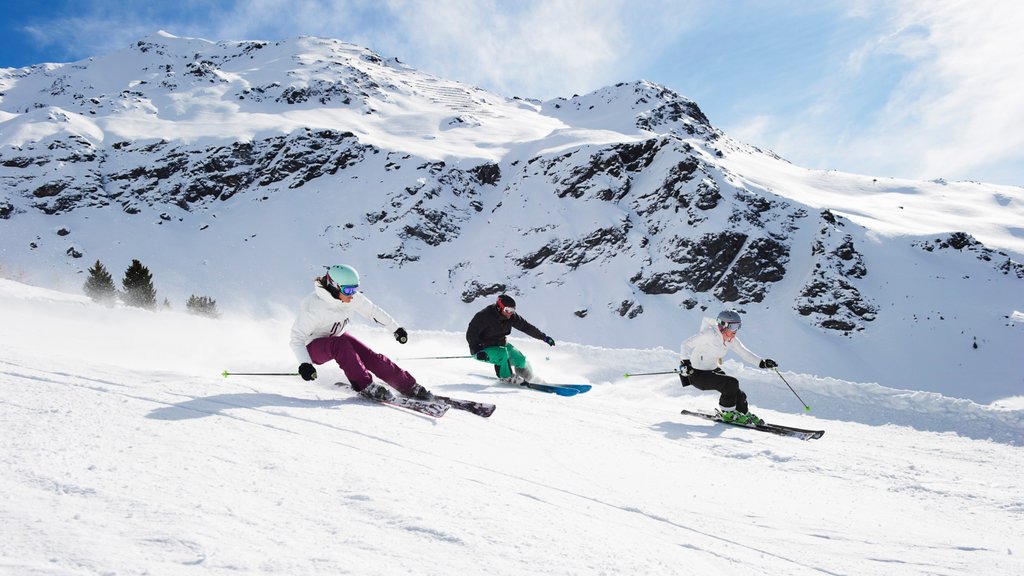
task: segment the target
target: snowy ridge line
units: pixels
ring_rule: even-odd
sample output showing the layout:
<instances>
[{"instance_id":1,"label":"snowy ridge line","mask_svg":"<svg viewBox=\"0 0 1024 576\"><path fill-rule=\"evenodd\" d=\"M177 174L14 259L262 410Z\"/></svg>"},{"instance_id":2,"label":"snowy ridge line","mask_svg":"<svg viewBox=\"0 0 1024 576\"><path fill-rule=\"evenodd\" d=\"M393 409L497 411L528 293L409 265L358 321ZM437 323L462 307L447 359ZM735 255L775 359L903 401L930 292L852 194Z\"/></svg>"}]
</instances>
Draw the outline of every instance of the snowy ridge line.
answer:
<instances>
[{"instance_id":1,"label":"snowy ridge line","mask_svg":"<svg viewBox=\"0 0 1024 576\"><path fill-rule=\"evenodd\" d=\"M874 426L889 424L907 426L923 431L952 432L975 439L987 439L1019 446L1024 445L1024 410L1009 410L998 406L982 405L966 399L950 397L934 392L894 389L874 383L859 383L812 375L782 372L812 408L811 414L819 418L848 421ZM725 369L747 383L745 388L754 405L792 412L801 410L787 387L776 377L751 368L734 365Z\"/></svg>"},{"instance_id":2,"label":"snowy ridge line","mask_svg":"<svg viewBox=\"0 0 1024 576\"><path fill-rule=\"evenodd\" d=\"M983 405L966 399L950 397L939 393L889 388L875 383L859 383L822 376L781 371L813 410L806 414L793 394L775 374L728 360L722 365L726 372L737 377L759 415L766 409L779 413L772 415L778 423L807 427L821 427L799 422L807 415L822 419L840 420L874 426L890 424L934 432L953 432L975 439L986 439L1018 446L1024 445L1024 410L1006 408L998 403ZM610 384L636 395L649 390L651 394L666 394L692 398L683 401L679 408L713 410L714 395L689 388L681 388L676 375L622 379L622 365L639 372L642 367L656 366L662 369L672 369L678 361L678 353L662 348L652 350L606 349L567 343L560 345L584 356L592 355L595 365L585 379L595 384L595 392Z\"/></svg>"}]
</instances>

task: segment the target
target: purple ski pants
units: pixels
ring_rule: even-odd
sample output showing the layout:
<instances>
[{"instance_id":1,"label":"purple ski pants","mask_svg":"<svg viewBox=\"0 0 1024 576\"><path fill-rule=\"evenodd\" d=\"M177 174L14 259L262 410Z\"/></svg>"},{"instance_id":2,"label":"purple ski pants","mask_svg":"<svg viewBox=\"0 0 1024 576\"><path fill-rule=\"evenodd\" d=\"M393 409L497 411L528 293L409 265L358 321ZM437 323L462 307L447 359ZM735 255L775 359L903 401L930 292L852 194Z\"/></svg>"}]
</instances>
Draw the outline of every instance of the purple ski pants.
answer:
<instances>
[{"instance_id":1,"label":"purple ski pants","mask_svg":"<svg viewBox=\"0 0 1024 576\"><path fill-rule=\"evenodd\" d=\"M359 392L371 383L374 375L403 394L410 395L416 382L415 378L382 354L373 351L357 339L347 333L343 333L339 336L334 336L318 338L306 345L313 364L323 364L333 359L341 368L354 389Z\"/></svg>"}]
</instances>

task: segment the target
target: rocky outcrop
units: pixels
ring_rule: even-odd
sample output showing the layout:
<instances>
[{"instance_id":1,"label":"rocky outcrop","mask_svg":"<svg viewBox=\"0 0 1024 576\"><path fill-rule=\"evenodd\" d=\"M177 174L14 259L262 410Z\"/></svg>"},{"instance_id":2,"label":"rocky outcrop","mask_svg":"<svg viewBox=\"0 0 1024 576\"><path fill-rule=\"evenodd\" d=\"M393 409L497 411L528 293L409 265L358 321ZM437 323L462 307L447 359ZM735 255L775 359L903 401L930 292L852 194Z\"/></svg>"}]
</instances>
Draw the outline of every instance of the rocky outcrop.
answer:
<instances>
[{"instance_id":1,"label":"rocky outcrop","mask_svg":"<svg viewBox=\"0 0 1024 576\"><path fill-rule=\"evenodd\" d=\"M1007 253L990 249L986 247L970 235L963 232L957 232L938 237L933 240L916 242L914 245L928 252L954 251L972 254L979 260L993 263L994 267L1005 275L1013 276L1020 279L1024 279L1024 264L1014 261Z\"/></svg>"},{"instance_id":2,"label":"rocky outcrop","mask_svg":"<svg viewBox=\"0 0 1024 576\"><path fill-rule=\"evenodd\" d=\"M810 277L801 290L794 307L798 313L809 318L813 324L826 329L839 331L845 334L864 330L866 323L873 321L879 310L878 306L858 289L857 281L868 274L862 255L858 251L850 234L843 233L844 222L827 210L822 212L818 234L811 249L815 261Z\"/></svg>"}]
</instances>

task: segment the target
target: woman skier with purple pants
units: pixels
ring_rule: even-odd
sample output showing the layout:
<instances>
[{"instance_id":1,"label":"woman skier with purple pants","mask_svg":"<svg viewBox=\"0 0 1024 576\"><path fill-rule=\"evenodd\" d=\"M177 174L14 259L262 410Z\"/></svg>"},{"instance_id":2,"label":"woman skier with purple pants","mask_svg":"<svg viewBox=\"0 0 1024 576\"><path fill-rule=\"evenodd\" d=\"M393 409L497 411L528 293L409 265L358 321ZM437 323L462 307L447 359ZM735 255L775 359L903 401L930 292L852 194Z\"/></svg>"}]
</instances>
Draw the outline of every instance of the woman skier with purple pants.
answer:
<instances>
[{"instance_id":1,"label":"woman skier with purple pants","mask_svg":"<svg viewBox=\"0 0 1024 576\"><path fill-rule=\"evenodd\" d=\"M319 365L334 359L344 372L354 390L361 392L373 383L373 374L405 396L426 400L434 398L429 391L417 383L413 376L382 354L375 352L345 330L355 314L392 330L397 342L405 344L409 335L393 318L358 291L359 274L352 266L335 264L324 276L314 280L314 292L303 300L291 332L290 344L299 362L298 372L305 381L312 381L318 376L314 364Z\"/></svg>"}]
</instances>

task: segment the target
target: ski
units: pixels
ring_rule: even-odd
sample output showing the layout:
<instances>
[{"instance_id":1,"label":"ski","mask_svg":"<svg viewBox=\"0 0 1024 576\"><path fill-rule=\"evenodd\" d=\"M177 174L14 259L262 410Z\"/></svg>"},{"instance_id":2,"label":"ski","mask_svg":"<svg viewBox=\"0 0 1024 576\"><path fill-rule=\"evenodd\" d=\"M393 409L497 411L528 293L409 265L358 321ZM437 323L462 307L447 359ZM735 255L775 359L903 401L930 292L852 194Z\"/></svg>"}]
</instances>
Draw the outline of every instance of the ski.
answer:
<instances>
[{"instance_id":1,"label":"ski","mask_svg":"<svg viewBox=\"0 0 1024 576\"><path fill-rule=\"evenodd\" d=\"M761 431L782 436L793 437L803 440L818 439L824 435L824 430L809 430L780 425L765 423L766 424L751 426L733 422L726 422L714 414L692 411L683 409L681 414L699 417L715 422L729 425Z\"/></svg>"},{"instance_id":2,"label":"ski","mask_svg":"<svg viewBox=\"0 0 1024 576\"><path fill-rule=\"evenodd\" d=\"M449 406L454 409L467 411L485 418L491 416L497 407L493 404L484 403L469 400L452 398L435 394L434 399Z\"/></svg>"},{"instance_id":3,"label":"ski","mask_svg":"<svg viewBox=\"0 0 1024 576\"><path fill-rule=\"evenodd\" d=\"M442 402L435 402L422 400L395 395L391 390L377 383L372 383L357 394L361 397L379 403L406 409L437 418L444 416L451 406ZM340 387L348 385L340 382L334 384Z\"/></svg>"},{"instance_id":4,"label":"ski","mask_svg":"<svg viewBox=\"0 0 1024 576\"><path fill-rule=\"evenodd\" d=\"M572 396L589 391L592 385L574 384L538 384L527 382L522 382L521 386L547 393L553 393L562 396Z\"/></svg>"}]
</instances>

